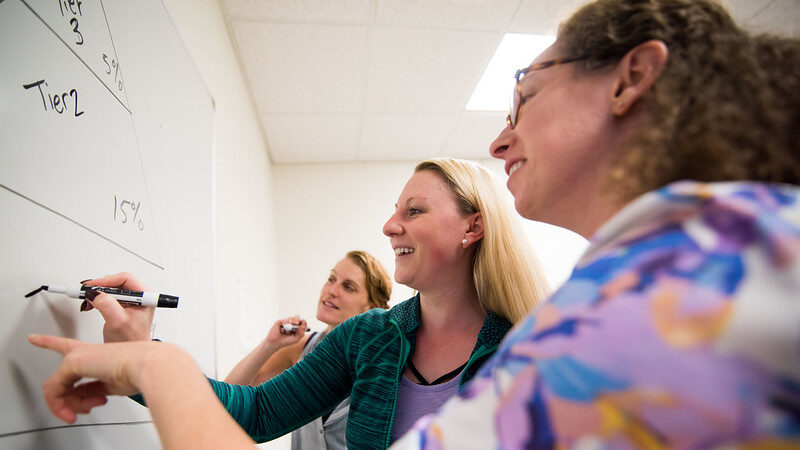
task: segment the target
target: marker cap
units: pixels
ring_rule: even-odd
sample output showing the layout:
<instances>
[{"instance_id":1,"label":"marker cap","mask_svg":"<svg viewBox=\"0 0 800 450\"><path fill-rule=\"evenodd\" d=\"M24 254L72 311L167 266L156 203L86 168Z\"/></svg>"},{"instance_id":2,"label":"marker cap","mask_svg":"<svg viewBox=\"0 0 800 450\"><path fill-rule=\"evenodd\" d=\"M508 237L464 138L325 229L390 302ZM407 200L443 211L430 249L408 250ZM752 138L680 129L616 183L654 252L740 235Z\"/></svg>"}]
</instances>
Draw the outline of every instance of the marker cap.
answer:
<instances>
[{"instance_id":1,"label":"marker cap","mask_svg":"<svg viewBox=\"0 0 800 450\"><path fill-rule=\"evenodd\" d=\"M157 303L157 307L177 308L178 304L178 297L164 294L160 294Z\"/></svg>"}]
</instances>

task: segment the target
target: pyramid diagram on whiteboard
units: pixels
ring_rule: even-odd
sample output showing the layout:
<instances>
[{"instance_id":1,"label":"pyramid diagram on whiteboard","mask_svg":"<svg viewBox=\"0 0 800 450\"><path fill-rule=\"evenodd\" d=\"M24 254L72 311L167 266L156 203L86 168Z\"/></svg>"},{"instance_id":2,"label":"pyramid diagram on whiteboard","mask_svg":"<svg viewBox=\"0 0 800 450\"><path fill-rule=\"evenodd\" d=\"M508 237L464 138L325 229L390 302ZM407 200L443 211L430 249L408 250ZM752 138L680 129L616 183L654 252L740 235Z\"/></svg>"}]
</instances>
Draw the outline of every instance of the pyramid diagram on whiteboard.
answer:
<instances>
[{"instance_id":1,"label":"pyramid diagram on whiteboard","mask_svg":"<svg viewBox=\"0 0 800 450\"><path fill-rule=\"evenodd\" d=\"M0 75L0 133L3 137L3 150L0 154L0 185L5 188L63 217L153 264L161 267L145 174L143 169L132 116L122 76L123 66L116 52L102 2L24 0L8 0L0 3L4 24L0 29L0 54L6 55Z\"/></svg>"}]
</instances>

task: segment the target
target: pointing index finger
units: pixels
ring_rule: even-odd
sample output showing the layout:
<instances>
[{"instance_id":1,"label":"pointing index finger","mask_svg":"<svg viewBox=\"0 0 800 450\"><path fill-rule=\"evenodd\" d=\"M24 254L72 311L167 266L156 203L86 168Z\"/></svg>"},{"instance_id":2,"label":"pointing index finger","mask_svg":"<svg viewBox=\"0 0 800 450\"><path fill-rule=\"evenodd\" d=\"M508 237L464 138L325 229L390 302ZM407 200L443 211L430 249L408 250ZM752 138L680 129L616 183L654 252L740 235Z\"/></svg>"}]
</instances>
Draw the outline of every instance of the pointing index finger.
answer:
<instances>
[{"instance_id":1,"label":"pointing index finger","mask_svg":"<svg viewBox=\"0 0 800 450\"><path fill-rule=\"evenodd\" d=\"M50 335L44 335L32 334L27 337L30 343L38 347L52 350L60 353L63 355L67 353L81 345L81 342L73 339Z\"/></svg>"}]
</instances>

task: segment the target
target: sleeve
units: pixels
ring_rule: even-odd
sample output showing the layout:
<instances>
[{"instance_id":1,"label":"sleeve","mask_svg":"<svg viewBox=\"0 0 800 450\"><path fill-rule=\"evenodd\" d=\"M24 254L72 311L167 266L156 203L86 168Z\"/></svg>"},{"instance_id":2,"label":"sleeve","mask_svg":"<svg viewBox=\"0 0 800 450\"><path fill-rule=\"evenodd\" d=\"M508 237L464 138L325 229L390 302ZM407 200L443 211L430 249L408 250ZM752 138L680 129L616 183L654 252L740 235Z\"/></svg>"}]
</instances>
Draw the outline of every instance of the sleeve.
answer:
<instances>
[{"instance_id":1,"label":"sleeve","mask_svg":"<svg viewBox=\"0 0 800 450\"><path fill-rule=\"evenodd\" d=\"M297 364L270 380L256 387L229 384L210 379L211 387L225 408L245 431L257 442L263 442L283 435L331 411L349 395L352 385L352 373L349 362L348 347L356 322L349 321L337 327Z\"/></svg>"}]
</instances>

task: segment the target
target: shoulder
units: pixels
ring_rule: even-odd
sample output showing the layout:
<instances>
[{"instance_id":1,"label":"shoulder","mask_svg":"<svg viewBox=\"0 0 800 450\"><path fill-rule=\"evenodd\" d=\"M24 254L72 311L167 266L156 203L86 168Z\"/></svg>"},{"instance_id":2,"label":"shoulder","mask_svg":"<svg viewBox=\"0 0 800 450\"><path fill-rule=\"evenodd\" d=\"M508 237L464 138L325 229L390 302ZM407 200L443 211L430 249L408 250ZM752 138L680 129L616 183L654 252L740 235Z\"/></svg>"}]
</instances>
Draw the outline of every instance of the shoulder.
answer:
<instances>
[{"instance_id":1,"label":"shoulder","mask_svg":"<svg viewBox=\"0 0 800 450\"><path fill-rule=\"evenodd\" d=\"M737 271L746 258L757 252L766 257L760 262L777 268L788 266L800 259L800 248L796 243L800 236L800 188L795 186L748 182L726 183L701 183L685 181L674 183L636 199L613 217L595 234L589 248L576 267L569 282L584 281L595 281L605 284L624 274L627 285L642 277L655 281L647 275L657 274L661 276L671 274L684 278L715 272L717 276L723 275L718 269L724 267L729 271ZM727 279L737 274L729 272ZM622 287L617 282L613 288Z\"/></svg>"},{"instance_id":2,"label":"shoulder","mask_svg":"<svg viewBox=\"0 0 800 450\"><path fill-rule=\"evenodd\" d=\"M335 339L357 339L363 337L371 338L377 334L381 333L390 328L397 326L405 333L408 327L415 327L418 321L419 311L419 304L418 295L412 298L402 302L388 310L377 308L371 309L363 313L350 318L335 328L328 336L336 336Z\"/></svg>"},{"instance_id":3,"label":"shoulder","mask_svg":"<svg viewBox=\"0 0 800 450\"><path fill-rule=\"evenodd\" d=\"M633 209L626 207L603 228L572 275L552 297L518 325L503 342L500 349L468 387L465 396L476 398L496 392L513 400L509 403L497 396L498 414L509 413L516 405L510 392L532 392L522 400L555 404L563 399L593 404L620 392L657 392L672 399L669 405L653 401L648 407L651 414L674 414L674 405L679 403L682 416L698 430L714 430L722 423L740 423L741 416L775 419L776 411L765 406L779 397L796 399L796 394L776 393L775 385L800 382L797 336L800 332L800 307L796 300L800 287L800 202L797 187L751 183L705 183L683 182L670 185L634 202ZM524 409L524 415L548 410L544 405ZM549 396L545 401L537 393L546 388ZM732 403L713 403L723 397ZM732 404L743 405L743 409L728 407Z\"/></svg>"},{"instance_id":4,"label":"shoulder","mask_svg":"<svg viewBox=\"0 0 800 450\"><path fill-rule=\"evenodd\" d=\"M348 320L357 323L375 325L383 325L391 321L400 322L411 321L415 320L415 316L419 316L419 300L418 295L400 303L389 309L373 308Z\"/></svg>"}]
</instances>

